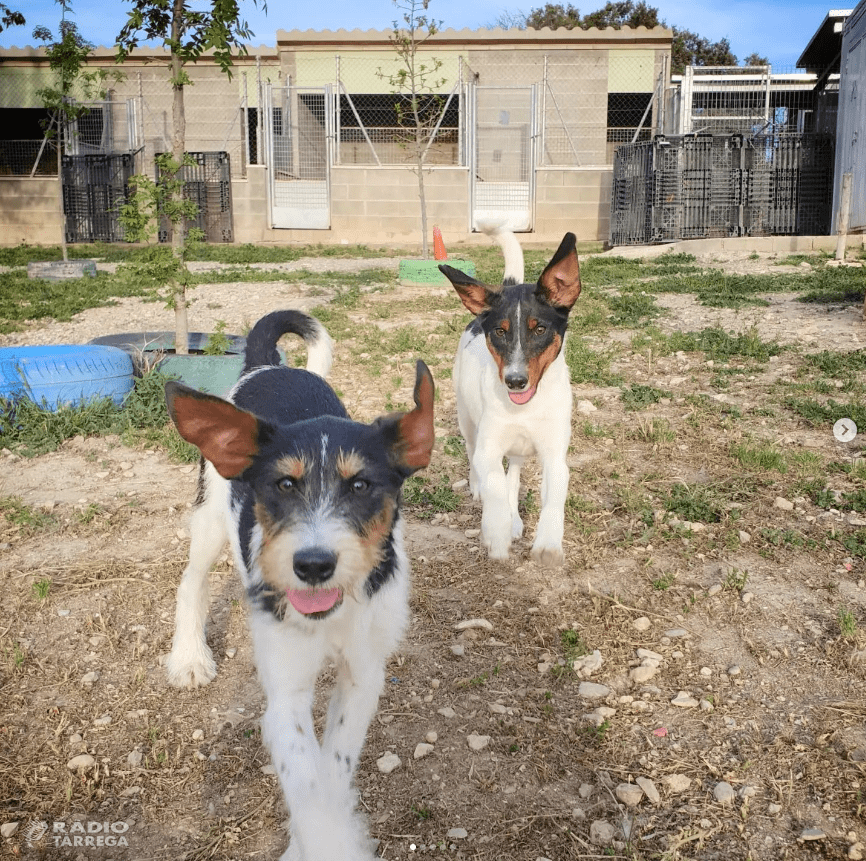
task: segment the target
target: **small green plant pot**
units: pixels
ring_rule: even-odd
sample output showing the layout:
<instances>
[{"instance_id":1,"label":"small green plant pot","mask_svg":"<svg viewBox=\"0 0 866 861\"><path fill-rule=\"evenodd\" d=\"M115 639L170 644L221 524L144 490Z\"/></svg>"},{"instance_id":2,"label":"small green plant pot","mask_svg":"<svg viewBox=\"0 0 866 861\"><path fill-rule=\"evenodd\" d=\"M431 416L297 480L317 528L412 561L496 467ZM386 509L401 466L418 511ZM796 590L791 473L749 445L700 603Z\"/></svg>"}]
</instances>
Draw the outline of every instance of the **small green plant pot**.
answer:
<instances>
[{"instance_id":1,"label":"small green plant pot","mask_svg":"<svg viewBox=\"0 0 866 861\"><path fill-rule=\"evenodd\" d=\"M473 261L457 259L436 260L404 259L399 263L398 275L400 282L405 286L447 286L451 284L438 268L440 264L446 264L467 274L474 278L476 274L476 269Z\"/></svg>"},{"instance_id":2,"label":"small green plant pot","mask_svg":"<svg viewBox=\"0 0 866 861\"><path fill-rule=\"evenodd\" d=\"M119 347L131 355L138 374L145 368L156 366L161 373L175 378L195 389L220 396L225 396L238 380L244 363L245 338L232 335L223 335L228 344L224 355L211 355L204 353L211 335L205 333L191 332L188 337L189 355L177 355L174 351L174 332L140 332L106 336L95 339L90 343Z\"/></svg>"}]
</instances>

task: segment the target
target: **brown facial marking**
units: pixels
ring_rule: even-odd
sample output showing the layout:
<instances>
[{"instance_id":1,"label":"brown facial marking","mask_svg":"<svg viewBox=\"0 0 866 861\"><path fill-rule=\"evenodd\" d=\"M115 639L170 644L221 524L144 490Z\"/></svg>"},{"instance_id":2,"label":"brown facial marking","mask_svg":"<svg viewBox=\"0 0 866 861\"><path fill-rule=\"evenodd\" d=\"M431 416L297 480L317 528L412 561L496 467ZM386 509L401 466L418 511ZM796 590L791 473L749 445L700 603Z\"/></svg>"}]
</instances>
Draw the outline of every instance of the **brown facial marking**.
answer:
<instances>
[{"instance_id":1,"label":"brown facial marking","mask_svg":"<svg viewBox=\"0 0 866 861\"><path fill-rule=\"evenodd\" d=\"M362 533L361 545L365 554L368 558L368 570L371 570L383 560L383 543L392 530L396 509L396 501L390 497L385 497L382 509L369 521L363 526Z\"/></svg>"},{"instance_id":2,"label":"brown facial marking","mask_svg":"<svg viewBox=\"0 0 866 861\"><path fill-rule=\"evenodd\" d=\"M297 480L303 477L310 467L304 459L290 456L284 456L277 462L276 467L280 474L291 478Z\"/></svg>"},{"instance_id":3,"label":"brown facial marking","mask_svg":"<svg viewBox=\"0 0 866 861\"><path fill-rule=\"evenodd\" d=\"M366 464L363 458L356 451L345 452L340 450L337 456L336 463L338 472L342 478L349 479L359 474L365 468Z\"/></svg>"},{"instance_id":4,"label":"brown facial marking","mask_svg":"<svg viewBox=\"0 0 866 861\"><path fill-rule=\"evenodd\" d=\"M530 332L534 330L538 324L538 320L531 317L527 319L527 326Z\"/></svg>"},{"instance_id":5,"label":"brown facial marking","mask_svg":"<svg viewBox=\"0 0 866 861\"><path fill-rule=\"evenodd\" d=\"M528 361L527 366L530 387L537 386L541 378L549 366L556 358L560 351L562 343L561 337L557 334L554 337L550 345L542 352Z\"/></svg>"},{"instance_id":6,"label":"brown facial marking","mask_svg":"<svg viewBox=\"0 0 866 861\"><path fill-rule=\"evenodd\" d=\"M508 332L510 328L510 320L506 318L499 323L499 327Z\"/></svg>"},{"instance_id":7,"label":"brown facial marking","mask_svg":"<svg viewBox=\"0 0 866 861\"><path fill-rule=\"evenodd\" d=\"M490 353L493 358L498 370L500 380L502 380L505 366L505 358L498 352L491 339L490 335L487 335L486 340L487 346Z\"/></svg>"},{"instance_id":8,"label":"brown facial marking","mask_svg":"<svg viewBox=\"0 0 866 861\"><path fill-rule=\"evenodd\" d=\"M278 523L271 516L264 505L257 501L254 506L254 515L256 520L261 527L264 541L268 542L278 533Z\"/></svg>"}]
</instances>

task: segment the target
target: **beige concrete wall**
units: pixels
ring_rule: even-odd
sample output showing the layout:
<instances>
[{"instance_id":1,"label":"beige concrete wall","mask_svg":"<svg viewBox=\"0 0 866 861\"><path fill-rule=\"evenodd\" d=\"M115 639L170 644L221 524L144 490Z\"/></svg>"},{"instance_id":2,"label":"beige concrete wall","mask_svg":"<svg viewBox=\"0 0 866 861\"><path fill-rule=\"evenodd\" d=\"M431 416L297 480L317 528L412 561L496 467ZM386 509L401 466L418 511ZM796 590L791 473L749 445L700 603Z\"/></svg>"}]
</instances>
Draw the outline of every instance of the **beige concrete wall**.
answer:
<instances>
[{"instance_id":1,"label":"beige concrete wall","mask_svg":"<svg viewBox=\"0 0 866 861\"><path fill-rule=\"evenodd\" d=\"M0 177L0 245L11 246L22 244L59 244L61 239L61 223L58 179L52 178Z\"/></svg>"},{"instance_id":2,"label":"beige concrete wall","mask_svg":"<svg viewBox=\"0 0 866 861\"><path fill-rule=\"evenodd\" d=\"M539 169L536 175L536 234L539 239L560 239L565 232L574 232L579 240L606 240L609 234L612 179L612 168L599 167L582 169Z\"/></svg>"}]
</instances>

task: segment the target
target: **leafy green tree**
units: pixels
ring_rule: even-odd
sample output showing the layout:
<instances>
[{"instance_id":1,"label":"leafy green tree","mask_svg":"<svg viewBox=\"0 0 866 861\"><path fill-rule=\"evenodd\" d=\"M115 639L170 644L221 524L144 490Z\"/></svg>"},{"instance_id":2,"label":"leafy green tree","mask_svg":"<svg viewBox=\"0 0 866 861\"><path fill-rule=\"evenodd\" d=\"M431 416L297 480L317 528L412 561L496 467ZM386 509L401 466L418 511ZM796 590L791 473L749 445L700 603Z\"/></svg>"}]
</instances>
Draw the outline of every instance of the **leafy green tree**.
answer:
<instances>
[{"instance_id":1,"label":"leafy green tree","mask_svg":"<svg viewBox=\"0 0 866 861\"><path fill-rule=\"evenodd\" d=\"M753 53L747 56L742 62L743 66L764 66L769 65L769 59L753 51Z\"/></svg>"},{"instance_id":2,"label":"leafy green tree","mask_svg":"<svg viewBox=\"0 0 866 861\"><path fill-rule=\"evenodd\" d=\"M571 5L548 3L544 6L531 10L525 17L525 26L537 29L543 27L572 29L578 27L585 29L592 27L605 28L669 26L659 15L659 10L643 1L619 0L619 2L610 2L596 11L582 16L577 8ZM687 66L737 65L737 57L731 52L729 40L725 39L714 42L691 31L673 26L672 59L672 72L681 74ZM507 15L500 18L504 21L510 20Z\"/></svg>"},{"instance_id":3,"label":"leafy green tree","mask_svg":"<svg viewBox=\"0 0 866 861\"><path fill-rule=\"evenodd\" d=\"M0 32L11 26L20 26L26 23L25 17L21 12L9 8L6 4L0 3Z\"/></svg>"},{"instance_id":4,"label":"leafy green tree","mask_svg":"<svg viewBox=\"0 0 866 861\"><path fill-rule=\"evenodd\" d=\"M173 299L176 328L175 349L178 354L188 354L188 324L186 291L188 280L185 259L186 240L184 224L190 210L183 202L183 183L177 181L186 160L186 124L184 100L184 88L193 84L184 67L189 63L198 61L208 50L223 73L231 77L234 54L243 55L247 53L245 43L253 34L241 16L238 0L207 0L193 5L192 0L131 0L132 9L117 39L117 62L123 62L142 41L162 43L170 52L170 71L169 80L172 90L172 154L162 159L160 166L161 183L168 192L160 195L163 213L172 223L172 251L175 267L168 287ZM262 0L260 6L266 10L266 3Z\"/></svg>"}]
</instances>

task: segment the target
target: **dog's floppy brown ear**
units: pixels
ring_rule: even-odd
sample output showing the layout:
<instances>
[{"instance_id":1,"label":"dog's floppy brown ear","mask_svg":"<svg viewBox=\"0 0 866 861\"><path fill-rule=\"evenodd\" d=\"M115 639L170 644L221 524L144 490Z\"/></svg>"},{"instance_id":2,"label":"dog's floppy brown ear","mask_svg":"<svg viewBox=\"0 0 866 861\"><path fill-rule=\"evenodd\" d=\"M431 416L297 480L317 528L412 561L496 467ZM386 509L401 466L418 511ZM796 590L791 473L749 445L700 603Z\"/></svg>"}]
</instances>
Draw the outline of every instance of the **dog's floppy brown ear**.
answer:
<instances>
[{"instance_id":1,"label":"dog's floppy brown ear","mask_svg":"<svg viewBox=\"0 0 866 861\"><path fill-rule=\"evenodd\" d=\"M490 307L492 297L496 295L494 290L461 271L446 264L441 264L438 268L447 277L458 294L463 304L472 314L476 316Z\"/></svg>"},{"instance_id":2,"label":"dog's floppy brown ear","mask_svg":"<svg viewBox=\"0 0 866 861\"><path fill-rule=\"evenodd\" d=\"M580 294L581 286L579 262L576 250L576 236L569 231L564 237L558 249L538 280L538 288L544 295L548 303L553 307L570 309Z\"/></svg>"},{"instance_id":3,"label":"dog's floppy brown ear","mask_svg":"<svg viewBox=\"0 0 866 861\"><path fill-rule=\"evenodd\" d=\"M190 388L177 382L166 382L165 392L169 413L181 436L187 441L198 447L204 458L212 463L220 475L226 478L235 478L251 465L254 455L258 452L259 420L253 415L220 398Z\"/></svg>"}]
</instances>

